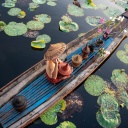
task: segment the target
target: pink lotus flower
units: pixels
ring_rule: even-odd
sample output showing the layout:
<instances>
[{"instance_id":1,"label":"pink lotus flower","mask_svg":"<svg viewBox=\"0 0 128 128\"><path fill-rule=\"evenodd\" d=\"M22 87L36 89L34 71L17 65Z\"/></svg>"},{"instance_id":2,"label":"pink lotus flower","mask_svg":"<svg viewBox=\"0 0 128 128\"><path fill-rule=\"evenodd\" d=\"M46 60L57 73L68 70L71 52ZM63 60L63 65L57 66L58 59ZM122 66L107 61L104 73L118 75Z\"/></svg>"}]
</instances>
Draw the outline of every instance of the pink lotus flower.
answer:
<instances>
[{"instance_id":1,"label":"pink lotus flower","mask_svg":"<svg viewBox=\"0 0 128 128\"><path fill-rule=\"evenodd\" d=\"M109 34L110 33L110 29L106 29L106 33Z\"/></svg>"},{"instance_id":2,"label":"pink lotus flower","mask_svg":"<svg viewBox=\"0 0 128 128\"><path fill-rule=\"evenodd\" d=\"M100 21L98 21L102 24L106 23L105 22L105 19L104 18L100 18Z\"/></svg>"},{"instance_id":3,"label":"pink lotus flower","mask_svg":"<svg viewBox=\"0 0 128 128\"><path fill-rule=\"evenodd\" d=\"M98 33L102 33L102 29L100 27L98 30Z\"/></svg>"}]
</instances>

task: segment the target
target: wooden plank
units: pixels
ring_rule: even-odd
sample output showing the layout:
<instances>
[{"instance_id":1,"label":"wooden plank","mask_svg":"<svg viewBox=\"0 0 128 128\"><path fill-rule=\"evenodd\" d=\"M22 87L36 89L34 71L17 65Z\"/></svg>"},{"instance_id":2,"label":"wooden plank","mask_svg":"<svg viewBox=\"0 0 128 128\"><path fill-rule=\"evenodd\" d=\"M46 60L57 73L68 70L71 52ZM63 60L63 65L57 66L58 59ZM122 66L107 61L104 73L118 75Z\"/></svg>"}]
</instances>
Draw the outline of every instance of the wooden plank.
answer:
<instances>
[{"instance_id":1,"label":"wooden plank","mask_svg":"<svg viewBox=\"0 0 128 128\"><path fill-rule=\"evenodd\" d=\"M100 58L100 57L86 69L81 72L77 77L68 84L61 90L47 101L38 107L27 115L25 116L20 120L10 126L10 128L14 128L15 127L19 128L23 127L27 125L33 121L37 118L39 117L39 115L46 111L46 110L61 99L63 98L73 90L85 80L90 74L91 73L95 71L106 59L107 58L109 58L107 57L111 55L105 54L104 57ZM121 33L118 37L117 36L113 42L113 44L108 47L107 50L111 52L112 53L117 47L125 37L123 34L125 33ZM120 39L120 43L119 41Z\"/></svg>"}]
</instances>

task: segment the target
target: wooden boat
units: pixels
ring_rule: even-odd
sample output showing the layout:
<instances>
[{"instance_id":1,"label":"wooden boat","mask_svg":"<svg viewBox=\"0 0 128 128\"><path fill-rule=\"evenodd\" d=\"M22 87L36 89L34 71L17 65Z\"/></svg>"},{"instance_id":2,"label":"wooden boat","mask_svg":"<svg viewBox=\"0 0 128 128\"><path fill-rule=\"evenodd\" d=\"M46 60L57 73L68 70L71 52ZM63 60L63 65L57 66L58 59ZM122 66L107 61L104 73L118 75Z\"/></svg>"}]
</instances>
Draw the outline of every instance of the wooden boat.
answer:
<instances>
[{"instance_id":1,"label":"wooden boat","mask_svg":"<svg viewBox=\"0 0 128 128\"><path fill-rule=\"evenodd\" d=\"M82 64L78 67L73 69L73 73L72 73L70 78L66 79L55 85L49 82L45 76L45 60L42 60L38 63L29 69L0 89L0 124L5 128L9 127L12 128L19 128L27 126L28 124L32 122L37 118L44 112L61 99L63 98L76 88L78 86L91 74L108 59L108 58L118 46L127 35L128 33L123 32L124 28L127 32L128 30L128 20L126 16L123 22L119 22L116 26L111 26L112 30L110 34L112 36L107 39L108 40L104 40L103 39L104 43L102 46L96 47L95 48L94 52L91 52L87 60L83 60ZM95 46L95 32L96 34L98 28L94 28L94 29L90 31L84 35L74 40L67 44L67 48L63 54L61 55L60 59L65 61L69 63L71 63L71 59L74 54L81 54L82 50L82 47L87 43L94 43ZM27 105L26 109L22 112L19 112L14 109L12 105L12 99L13 99L15 95L22 95L26 97L27 101ZM104 48L107 52L101 57L98 56L98 52L100 48ZM106 25L106 24L102 25L105 29ZM106 54L109 52L111 54Z\"/></svg>"}]
</instances>

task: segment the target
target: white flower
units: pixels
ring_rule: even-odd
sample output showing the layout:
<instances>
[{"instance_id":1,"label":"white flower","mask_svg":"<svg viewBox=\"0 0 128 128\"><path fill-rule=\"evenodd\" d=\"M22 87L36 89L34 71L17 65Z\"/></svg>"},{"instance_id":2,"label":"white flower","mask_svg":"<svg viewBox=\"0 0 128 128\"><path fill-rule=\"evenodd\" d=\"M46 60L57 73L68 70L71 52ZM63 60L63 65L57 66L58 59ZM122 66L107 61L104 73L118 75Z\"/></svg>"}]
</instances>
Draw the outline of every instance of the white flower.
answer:
<instances>
[{"instance_id":1,"label":"white flower","mask_svg":"<svg viewBox=\"0 0 128 128\"><path fill-rule=\"evenodd\" d=\"M105 52L108 56L110 53L110 51L105 51Z\"/></svg>"},{"instance_id":2,"label":"white flower","mask_svg":"<svg viewBox=\"0 0 128 128\"><path fill-rule=\"evenodd\" d=\"M124 32L127 33L127 31L128 30L124 29Z\"/></svg>"}]
</instances>

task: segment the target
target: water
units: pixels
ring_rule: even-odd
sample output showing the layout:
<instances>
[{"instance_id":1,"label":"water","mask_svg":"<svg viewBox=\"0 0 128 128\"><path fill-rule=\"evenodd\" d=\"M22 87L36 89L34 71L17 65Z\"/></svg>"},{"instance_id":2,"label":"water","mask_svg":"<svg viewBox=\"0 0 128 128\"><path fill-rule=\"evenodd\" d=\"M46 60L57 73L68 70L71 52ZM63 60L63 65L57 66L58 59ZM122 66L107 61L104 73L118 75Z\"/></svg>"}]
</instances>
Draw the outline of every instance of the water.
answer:
<instances>
[{"instance_id":1,"label":"water","mask_svg":"<svg viewBox=\"0 0 128 128\"><path fill-rule=\"evenodd\" d=\"M31 41L36 39L27 38L22 36L13 37L7 36L4 32L0 32L0 88L2 87L17 76L38 62L42 59L43 59L43 56L50 44L59 42L63 42L67 43L71 41L77 37L79 33L86 32L93 28L93 27L87 24L85 20L85 17L90 15L95 16L99 15L108 19L103 13L102 10L98 10L88 9L85 10L85 15L82 17L78 17L70 16L74 22L78 23L79 25L79 30L75 32L66 33L62 32L59 31L59 24L58 24L61 19L61 16L67 13L67 5L73 2L71 1L73 0L63 0L65 1L58 0L57 2L57 6L53 7L46 5L48 4L39 5L41 6L35 10L37 11L30 12L28 9L28 3L32 1L30 0L19 0L20 4L15 4L17 5L15 6L20 8L27 13L27 16L23 19L18 19L17 17L13 17L8 15L7 12L10 8L5 8L1 6L1 4L5 1L4 0L0 1L0 14L1 14L0 19L1 20L8 24L9 22L13 21L26 23L31 20L37 14L45 13L51 16L53 20L49 23L47 25L46 23L44 28L40 31L39 30L40 34L49 34L52 40L49 44L48 43L45 49L40 51L39 50L35 50L31 48ZM74 123L77 127L78 128L99 128L101 127L96 120L96 112L98 111L99 107L97 103L97 97L92 96L87 93L84 88L83 84L76 89L76 90L82 97L84 102L83 109L81 112L77 112L73 114L73 116L65 120L70 121ZM127 74L128 74L128 70L127 65L122 63L116 56L116 51L120 49L123 49L123 45L128 42L128 38L122 42L122 43L109 59L94 73L100 76L105 80L110 81L111 74L112 72L115 68L120 69L124 68L125 69ZM127 128L128 124L127 123L127 119L128 111L124 108L120 110L121 118L121 124L118 128ZM32 128L55 128L63 121L62 119L58 117L58 121L56 125L50 126L46 125L43 123L36 124L32 124L27 127ZM116 5L108 0L104 1L104 2L100 0L96 0L93 2L100 3L104 3L108 5L106 6L116 6ZM83 0L79 1L83 3Z\"/></svg>"}]
</instances>

